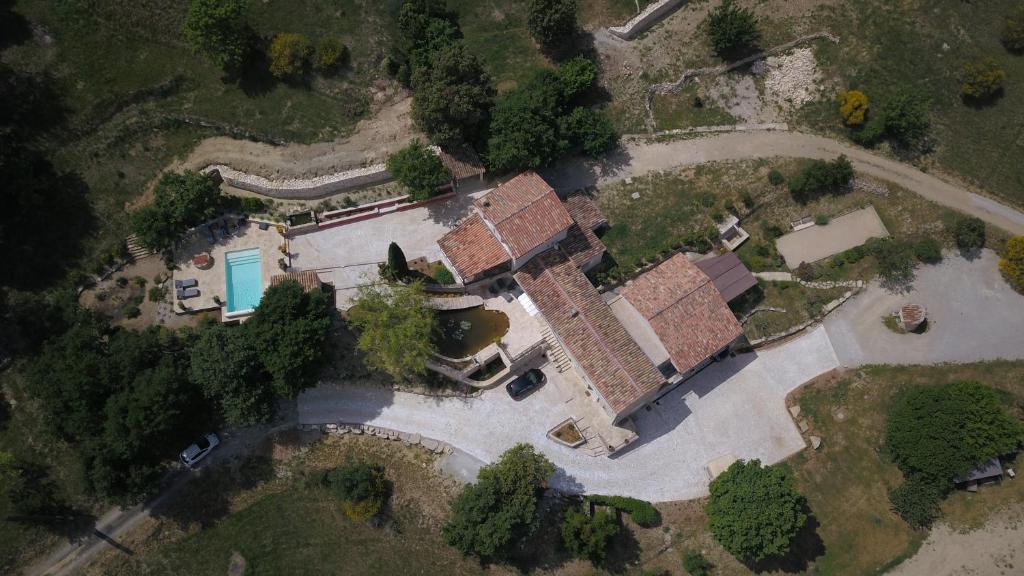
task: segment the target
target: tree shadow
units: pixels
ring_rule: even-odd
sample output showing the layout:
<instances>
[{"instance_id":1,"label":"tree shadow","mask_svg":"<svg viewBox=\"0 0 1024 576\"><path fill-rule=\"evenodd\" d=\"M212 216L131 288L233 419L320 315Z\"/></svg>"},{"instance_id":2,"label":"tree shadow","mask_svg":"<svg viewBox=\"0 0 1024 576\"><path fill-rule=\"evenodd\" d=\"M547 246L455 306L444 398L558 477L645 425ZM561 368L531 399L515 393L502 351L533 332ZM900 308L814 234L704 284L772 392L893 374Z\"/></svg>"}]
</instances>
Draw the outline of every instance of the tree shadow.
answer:
<instances>
[{"instance_id":1,"label":"tree shadow","mask_svg":"<svg viewBox=\"0 0 1024 576\"><path fill-rule=\"evenodd\" d=\"M1004 96L1004 89L1000 86L996 91L989 95L982 97L973 97L965 95L961 95L961 102L966 106L975 110L982 110L990 107L998 103Z\"/></svg>"},{"instance_id":2,"label":"tree shadow","mask_svg":"<svg viewBox=\"0 0 1024 576\"><path fill-rule=\"evenodd\" d=\"M640 560L640 545L632 530L622 522L622 513L616 509L615 516L620 529L609 545L604 559L597 563L599 567L613 574L625 573Z\"/></svg>"},{"instance_id":3,"label":"tree shadow","mask_svg":"<svg viewBox=\"0 0 1024 576\"><path fill-rule=\"evenodd\" d=\"M11 499L16 513L4 519L8 521L28 526L41 527L49 532L74 542L86 537L93 531L96 520L95 516L86 511L80 510L69 504L61 497L56 485L46 469L34 463L19 462L18 468L24 481L23 487L12 494Z\"/></svg>"},{"instance_id":4,"label":"tree shadow","mask_svg":"<svg viewBox=\"0 0 1024 576\"><path fill-rule=\"evenodd\" d=\"M744 563L748 568L757 573L771 572L800 573L807 571L811 562L825 554L826 547L818 532L820 524L805 502L803 506L803 511L807 516L807 520L792 542L789 553L784 556L769 558L758 562Z\"/></svg>"},{"instance_id":5,"label":"tree shadow","mask_svg":"<svg viewBox=\"0 0 1024 576\"><path fill-rule=\"evenodd\" d=\"M29 40L32 36L31 26L28 20L23 16L13 10L14 4L14 0L0 0L0 50L10 46L19 45Z\"/></svg>"},{"instance_id":6,"label":"tree shadow","mask_svg":"<svg viewBox=\"0 0 1024 576\"><path fill-rule=\"evenodd\" d=\"M203 469L176 494L152 508L151 513L154 517L170 520L184 528L197 524L203 528L211 526L230 512L233 497L243 491L251 489L275 476L272 459L264 456L251 456L235 466L227 464Z\"/></svg>"},{"instance_id":7,"label":"tree shadow","mask_svg":"<svg viewBox=\"0 0 1024 576\"><path fill-rule=\"evenodd\" d=\"M268 41L260 36L254 31L250 30L248 42L249 48L240 66L235 69L228 70L222 78L223 82L237 85L247 97L260 97L270 92L278 85L278 79L271 74L268 63L267 52Z\"/></svg>"},{"instance_id":8,"label":"tree shadow","mask_svg":"<svg viewBox=\"0 0 1024 576\"><path fill-rule=\"evenodd\" d=\"M518 544L508 555L507 562L522 573L532 573L538 571L550 572L555 571L574 558L562 545L561 526L566 509L578 505L578 499L563 497L549 493L540 501L535 530Z\"/></svg>"}]
</instances>

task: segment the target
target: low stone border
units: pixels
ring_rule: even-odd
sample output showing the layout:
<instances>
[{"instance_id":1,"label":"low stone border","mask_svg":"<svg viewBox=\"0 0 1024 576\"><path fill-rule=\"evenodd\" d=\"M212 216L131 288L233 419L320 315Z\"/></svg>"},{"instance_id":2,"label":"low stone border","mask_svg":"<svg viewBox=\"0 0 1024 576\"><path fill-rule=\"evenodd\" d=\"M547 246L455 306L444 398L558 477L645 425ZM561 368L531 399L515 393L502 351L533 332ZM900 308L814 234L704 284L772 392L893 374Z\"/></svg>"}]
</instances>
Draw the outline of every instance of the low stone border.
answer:
<instances>
[{"instance_id":1,"label":"low stone border","mask_svg":"<svg viewBox=\"0 0 1024 576\"><path fill-rule=\"evenodd\" d=\"M392 179L391 175L387 172L385 164L375 164L368 166L317 177L304 179L295 178L280 180L273 180L252 174L248 174L224 165L211 165L201 171L204 173L216 172L225 183L234 187L274 198L312 200L343 191L386 182Z\"/></svg>"},{"instance_id":2,"label":"low stone border","mask_svg":"<svg viewBox=\"0 0 1024 576\"><path fill-rule=\"evenodd\" d=\"M417 433L408 433L386 428L364 424L338 423L336 424L310 425L303 425L304 430L317 429L325 434L338 437L350 434L371 436L392 441L402 441L406 446L418 445L435 454L451 454L455 450L452 446L444 442L425 437Z\"/></svg>"},{"instance_id":3,"label":"low stone border","mask_svg":"<svg viewBox=\"0 0 1024 576\"><path fill-rule=\"evenodd\" d=\"M609 33L624 40L631 40L673 12L682 4L684 0L661 0L650 5L623 25L608 28Z\"/></svg>"},{"instance_id":4,"label":"low stone border","mask_svg":"<svg viewBox=\"0 0 1024 576\"><path fill-rule=\"evenodd\" d=\"M763 338L754 340L749 342L750 348L755 349L789 337L799 333L808 328L820 322L830 313L844 303L849 299L861 291L862 286L846 292L846 293L839 298L830 302L824 306L822 312L815 317L805 322L791 328L781 333L770 335Z\"/></svg>"},{"instance_id":5,"label":"low stone border","mask_svg":"<svg viewBox=\"0 0 1024 576\"><path fill-rule=\"evenodd\" d=\"M639 138L648 139L652 137L656 137L696 134L727 132L770 131L788 131L789 127L787 123L745 123L743 124L704 126L658 131L652 133L634 134L627 134L622 136L625 138Z\"/></svg>"}]
</instances>

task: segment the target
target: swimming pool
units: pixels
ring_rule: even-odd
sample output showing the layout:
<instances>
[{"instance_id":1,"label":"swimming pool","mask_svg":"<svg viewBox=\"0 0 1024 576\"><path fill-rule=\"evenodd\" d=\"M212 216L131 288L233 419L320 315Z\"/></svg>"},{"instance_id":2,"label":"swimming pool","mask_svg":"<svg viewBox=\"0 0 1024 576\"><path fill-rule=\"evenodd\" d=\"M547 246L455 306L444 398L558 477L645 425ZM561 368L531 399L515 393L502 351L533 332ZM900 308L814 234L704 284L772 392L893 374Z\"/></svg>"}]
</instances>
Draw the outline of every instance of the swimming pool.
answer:
<instances>
[{"instance_id":1,"label":"swimming pool","mask_svg":"<svg viewBox=\"0 0 1024 576\"><path fill-rule=\"evenodd\" d=\"M250 311L258 305L262 295L260 252L259 248L243 250L225 253L225 267L227 306L227 312L232 313Z\"/></svg>"}]
</instances>

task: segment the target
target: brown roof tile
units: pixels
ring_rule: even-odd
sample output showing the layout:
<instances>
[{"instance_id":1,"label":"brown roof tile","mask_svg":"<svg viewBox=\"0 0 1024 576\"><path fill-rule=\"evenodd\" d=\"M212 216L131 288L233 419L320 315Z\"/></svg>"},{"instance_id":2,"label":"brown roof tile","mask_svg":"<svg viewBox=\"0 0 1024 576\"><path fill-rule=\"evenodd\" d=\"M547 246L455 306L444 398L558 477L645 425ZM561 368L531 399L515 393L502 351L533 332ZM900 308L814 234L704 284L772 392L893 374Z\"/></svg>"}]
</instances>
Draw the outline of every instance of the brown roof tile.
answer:
<instances>
[{"instance_id":1,"label":"brown roof tile","mask_svg":"<svg viewBox=\"0 0 1024 576\"><path fill-rule=\"evenodd\" d=\"M602 241L595 235L594 230L607 222L589 194L581 190L571 193L564 203L568 213L575 223L569 228L566 238L561 244L563 251L575 262L578 267L582 267L593 258L605 252L606 248Z\"/></svg>"},{"instance_id":2,"label":"brown roof tile","mask_svg":"<svg viewBox=\"0 0 1024 576\"><path fill-rule=\"evenodd\" d=\"M476 275L509 262L509 255L491 232L478 214L473 214L438 240L438 244L464 281L471 281Z\"/></svg>"},{"instance_id":3,"label":"brown roof tile","mask_svg":"<svg viewBox=\"0 0 1024 576\"><path fill-rule=\"evenodd\" d=\"M531 299L612 410L620 414L643 396L658 389L664 383L664 379L617 319L597 291L569 258L558 249L551 249L534 258L515 274L515 278Z\"/></svg>"},{"instance_id":4,"label":"brown roof tile","mask_svg":"<svg viewBox=\"0 0 1024 576\"><path fill-rule=\"evenodd\" d=\"M607 219L600 210L590 193L584 190L577 190L569 195L564 202L567 210L571 218L575 221L583 228L593 230L608 223Z\"/></svg>"},{"instance_id":5,"label":"brown roof tile","mask_svg":"<svg viewBox=\"0 0 1024 576\"><path fill-rule=\"evenodd\" d=\"M535 172L529 171L517 176L474 202L475 206L497 231L501 241L506 245L514 258L520 258L568 228L573 222L565 208L551 187Z\"/></svg>"},{"instance_id":6,"label":"brown roof tile","mask_svg":"<svg viewBox=\"0 0 1024 576\"><path fill-rule=\"evenodd\" d=\"M287 280L293 280L299 283L303 288L305 292L312 292L321 288L322 283L315 271L310 270L299 272L292 272L285 274L280 274L272 276L270 282L270 286L275 286Z\"/></svg>"},{"instance_id":7,"label":"brown roof tile","mask_svg":"<svg viewBox=\"0 0 1024 576\"><path fill-rule=\"evenodd\" d=\"M439 157L444 165L451 173L456 180L461 180L485 174L486 170L479 158L471 149L465 148L460 148L449 151L441 150L439 153Z\"/></svg>"},{"instance_id":8,"label":"brown roof tile","mask_svg":"<svg viewBox=\"0 0 1024 576\"><path fill-rule=\"evenodd\" d=\"M741 326L708 276L681 254L677 254L668 260L642 275L620 290L621 294L645 317L668 351L677 370L683 374L743 334Z\"/></svg>"}]
</instances>

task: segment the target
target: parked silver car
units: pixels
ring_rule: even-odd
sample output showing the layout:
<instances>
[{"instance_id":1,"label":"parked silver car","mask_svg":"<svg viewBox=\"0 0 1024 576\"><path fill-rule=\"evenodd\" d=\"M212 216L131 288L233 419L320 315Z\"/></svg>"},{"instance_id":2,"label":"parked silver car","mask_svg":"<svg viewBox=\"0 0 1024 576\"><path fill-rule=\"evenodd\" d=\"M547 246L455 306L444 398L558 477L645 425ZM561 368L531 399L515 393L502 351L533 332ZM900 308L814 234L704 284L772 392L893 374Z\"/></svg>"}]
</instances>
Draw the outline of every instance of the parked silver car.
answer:
<instances>
[{"instance_id":1,"label":"parked silver car","mask_svg":"<svg viewBox=\"0 0 1024 576\"><path fill-rule=\"evenodd\" d=\"M210 433L194 443L181 452L180 457L181 462L190 468L194 467L197 463L207 456L211 451L219 445L219 437L214 433Z\"/></svg>"}]
</instances>

